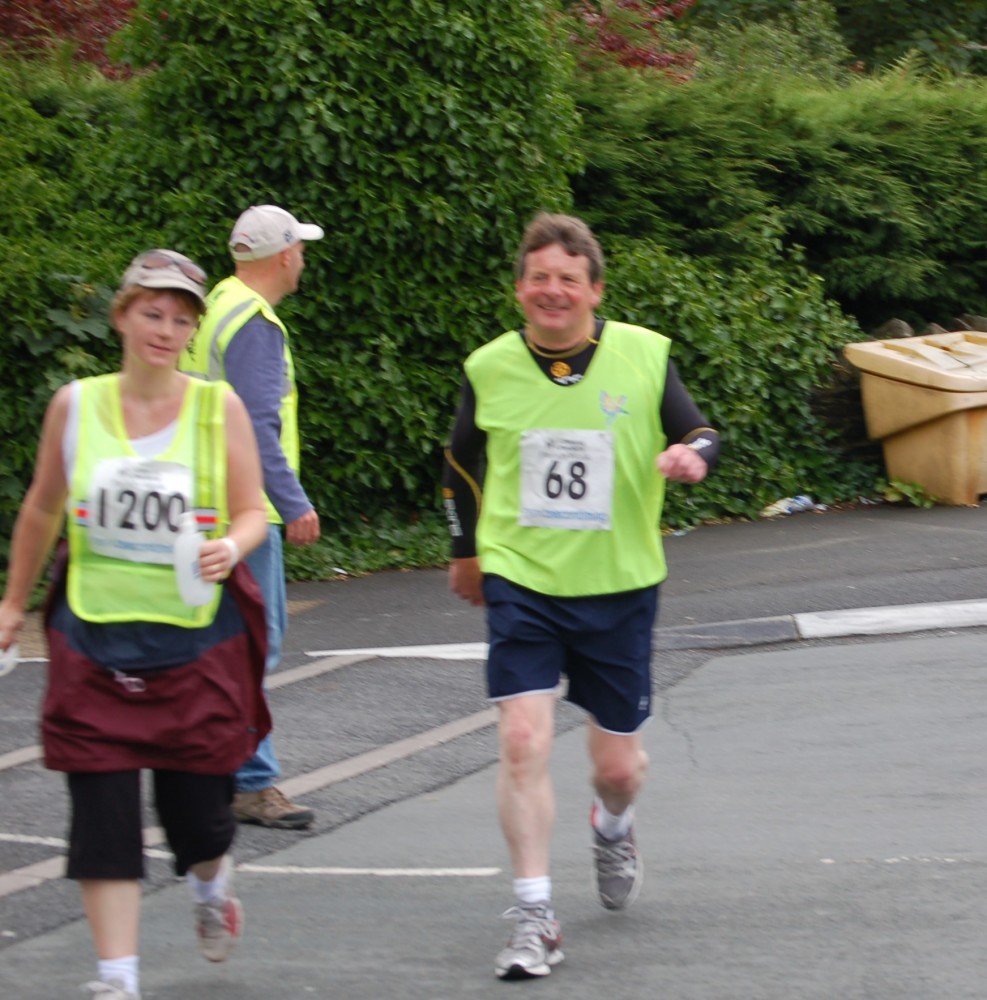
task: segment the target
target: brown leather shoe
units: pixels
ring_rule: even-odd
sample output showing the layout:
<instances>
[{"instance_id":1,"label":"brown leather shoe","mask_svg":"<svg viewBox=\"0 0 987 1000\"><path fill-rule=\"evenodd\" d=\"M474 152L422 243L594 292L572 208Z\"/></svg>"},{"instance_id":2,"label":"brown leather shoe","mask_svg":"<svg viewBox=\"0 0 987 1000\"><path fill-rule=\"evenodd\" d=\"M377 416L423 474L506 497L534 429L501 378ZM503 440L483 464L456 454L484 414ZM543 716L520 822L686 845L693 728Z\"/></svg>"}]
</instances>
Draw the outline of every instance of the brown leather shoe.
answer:
<instances>
[{"instance_id":1,"label":"brown leather shoe","mask_svg":"<svg viewBox=\"0 0 987 1000\"><path fill-rule=\"evenodd\" d=\"M234 815L238 822L258 825L271 828L290 829L305 829L314 822L314 812L291 802L278 788L272 786L259 791L235 793L232 807Z\"/></svg>"}]
</instances>

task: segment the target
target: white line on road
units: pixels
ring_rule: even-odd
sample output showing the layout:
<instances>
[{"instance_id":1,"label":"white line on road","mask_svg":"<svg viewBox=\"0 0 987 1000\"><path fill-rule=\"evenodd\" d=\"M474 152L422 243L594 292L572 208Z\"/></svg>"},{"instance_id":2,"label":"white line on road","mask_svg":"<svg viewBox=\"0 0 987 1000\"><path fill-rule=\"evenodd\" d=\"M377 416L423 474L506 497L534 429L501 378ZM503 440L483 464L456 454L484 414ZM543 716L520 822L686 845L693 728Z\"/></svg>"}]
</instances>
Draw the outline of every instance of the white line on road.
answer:
<instances>
[{"instance_id":1,"label":"white line on road","mask_svg":"<svg viewBox=\"0 0 987 1000\"><path fill-rule=\"evenodd\" d=\"M268 865L245 863L237 866L237 871L255 874L282 875L359 876L396 877L491 877L501 873L501 869L494 867L468 868L387 868ZM68 842L61 838L0 833L0 842L41 846L67 851ZM144 850L145 856L158 859L171 860L174 855L169 851L148 848ZM151 840L157 832L157 828L151 828L146 832ZM54 859L40 863L47 864Z\"/></svg>"},{"instance_id":2,"label":"white line on road","mask_svg":"<svg viewBox=\"0 0 987 1000\"><path fill-rule=\"evenodd\" d=\"M267 677L265 683L266 689L271 690L315 677L370 658L364 655L355 654L334 656L317 662L279 671ZM310 656L319 654L305 653Z\"/></svg>"},{"instance_id":3,"label":"white line on road","mask_svg":"<svg viewBox=\"0 0 987 1000\"><path fill-rule=\"evenodd\" d=\"M0 771L11 768L40 759L42 754L41 747L37 745L31 745L0 755Z\"/></svg>"},{"instance_id":4,"label":"white line on road","mask_svg":"<svg viewBox=\"0 0 987 1000\"><path fill-rule=\"evenodd\" d=\"M63 839L59 838L28 835L10 834L0 833L0 842L43 846L64 849L67 847L67 842Z\"/></svg>"},{"instance_id":5,"label":"white line on road","mask_svg":"<svg viewBox=\"0 0 987 1000\"><path fill-rule=\"evenodd\" d=\"M297 875L400 877L489 877L501 874L501 869L496 867L480 868L355 868L333 867L275 866L246 863L237 866L237 871L254 874Z\"/></svg>"},{"instance_id":6,"label":"white line on road","mask_svg":"<svg viewBox=\"0 0 987 1000\"><path fill-rule=\"evenodd\" d=\"M382 647L338 650L306 651L306 656L317 657L365 656L384 657L419 658L460 660L481 660L487 657L488 643L456 643L454 644L443 644L412 646Z\"/></svg>"},{"instance_id":7,"label":"white line on road","mask_svg":"<svg viewBox=\"0 0 987 1000\"><path fill-rule=\"evenodd\" d=\"M833 865L844 863L857 865L926 864L944 865L963 864L983 864L983 857L972 857L960 858L945 856L899 856L895 857L875 858L858 858L846 859L843 863L833 858L819 858L820 863L826 865Z\"/></svg>"},{"instance_id":8,"label":"white line on road","mask_svg":"<svg viewBox=\"0 0 987 1000\"><path fill-rule=\"evenodd\" d=\"M279 786L290 799L362 774L429 748L433 748L451 740L494 724L497 719L497 709L490 708L410 737L281 782Z\"/></svg>"}]
</instances>

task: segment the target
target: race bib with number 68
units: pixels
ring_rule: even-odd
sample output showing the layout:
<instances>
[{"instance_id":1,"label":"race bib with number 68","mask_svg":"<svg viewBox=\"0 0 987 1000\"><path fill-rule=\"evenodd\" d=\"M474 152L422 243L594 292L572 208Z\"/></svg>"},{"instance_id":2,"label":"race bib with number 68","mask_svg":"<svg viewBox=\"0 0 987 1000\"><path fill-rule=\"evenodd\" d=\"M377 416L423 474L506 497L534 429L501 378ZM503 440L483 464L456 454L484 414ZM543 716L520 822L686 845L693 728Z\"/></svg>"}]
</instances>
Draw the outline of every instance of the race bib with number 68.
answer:
<instances>
[{"instance_id":1,"label":"race bib with number 68","mask_svg":"<svg viewBox=\"0 0 987 1000\"><path fill-rule=\"evenodd\" d=\"M534 429L524 432L521 437L520 525L571 530L610 530L613 497L614 451L613 435L611 431Z\"/></svg>"}]
</instances>

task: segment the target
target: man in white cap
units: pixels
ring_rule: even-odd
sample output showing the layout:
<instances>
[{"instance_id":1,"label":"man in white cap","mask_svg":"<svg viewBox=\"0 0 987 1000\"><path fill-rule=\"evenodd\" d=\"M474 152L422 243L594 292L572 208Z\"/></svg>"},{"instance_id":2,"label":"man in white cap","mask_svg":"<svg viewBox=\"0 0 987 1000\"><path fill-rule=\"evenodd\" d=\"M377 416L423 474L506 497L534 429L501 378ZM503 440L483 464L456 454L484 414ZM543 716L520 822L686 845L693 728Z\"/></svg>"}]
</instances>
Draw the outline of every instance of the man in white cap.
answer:
<instances>
[{"instance_id":1,"label":"man in white cap","mask_svg":"<svg viewBox=\"0 0 987 1000\"><path fill-rule=\"evenodd\" d=\"M275 669L280 659L287 612L281 528L288 543L302 546L316 541L320 532L319 518L300 483L296 383L288 332L274 311L283 298L297 290L304 265L304 242L322 239L324 229L311 223L301 223L287 211L269 204L249 207L236 222L228 241L236 273L218 283L207 297L207 312L181 365L185 371L229 382L244 403L253 423L261 456L268 514L268 540L246 559L260 586L266 606L268 645L267 670ZM269 735L236 774L235 817L241 822L288 829L305 829L313 823L313 811L290 801L274 784L281 773Z\"/></svg>"}]
</instances>

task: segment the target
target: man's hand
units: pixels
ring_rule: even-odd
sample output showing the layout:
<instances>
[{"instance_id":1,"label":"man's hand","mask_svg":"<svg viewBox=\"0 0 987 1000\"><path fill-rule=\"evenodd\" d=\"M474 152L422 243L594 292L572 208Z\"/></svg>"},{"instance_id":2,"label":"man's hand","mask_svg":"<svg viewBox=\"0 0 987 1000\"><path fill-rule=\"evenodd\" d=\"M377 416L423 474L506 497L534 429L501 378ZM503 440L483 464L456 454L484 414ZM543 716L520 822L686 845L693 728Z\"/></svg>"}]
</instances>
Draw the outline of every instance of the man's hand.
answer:
<instances>
[{"instance_id":1,"label":"man's hand","mask_svg":"<svg viewBox=\"0 0 987 1000\"><path fill-rule=\"evenodd\" d=\"M313 509L286 525L286 539L288 543L298 546L303 546L314 542L320 537L320 522L317 514Z\"/></svg>"},{"instance_id":2,"label":"man's hand","mask_svg":"<svg viewBox=\"0 0 987 1000\"><path fill-rule=\"evenodd\" d=\"M482 587L483 574L477 557L455 559L451 561L449 573L449 588L453 593L467 601L474 606L484 606Z\"/></svg>"},{"instance_id":3,"label":"man's hand","mask_svg":"<svg viewBox=\"0 0 987 1000\"><path fill-rule=\"evenodd\" d=\"M677 443L670 446L656 457L656 467L664 476L670 480L692 484L699 483L705 478L708 468L707 464L695 449L681 443Z\"/></svg>"}]
</instances>

